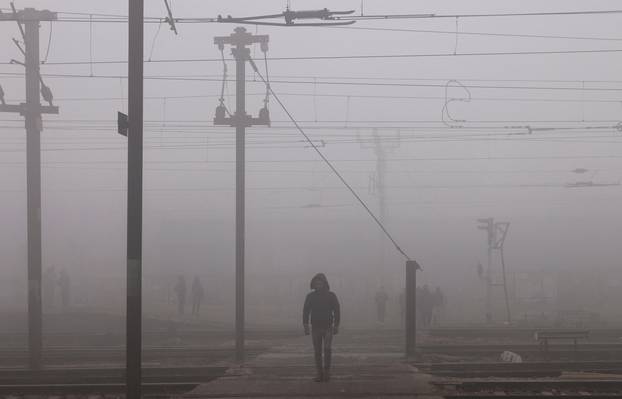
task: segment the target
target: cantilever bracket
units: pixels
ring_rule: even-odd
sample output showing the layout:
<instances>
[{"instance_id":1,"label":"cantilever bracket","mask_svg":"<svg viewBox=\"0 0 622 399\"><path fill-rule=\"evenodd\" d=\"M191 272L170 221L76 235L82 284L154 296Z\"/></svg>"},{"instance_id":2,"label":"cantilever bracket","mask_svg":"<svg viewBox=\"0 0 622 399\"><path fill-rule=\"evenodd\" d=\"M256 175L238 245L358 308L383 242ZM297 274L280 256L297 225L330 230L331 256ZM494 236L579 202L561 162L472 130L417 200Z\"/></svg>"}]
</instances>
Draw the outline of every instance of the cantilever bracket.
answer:
<instances>
[{"instance_id":1,"label":"cantilever bracket","mask_svg":"<svg viewBox=\"0 0 622 399\"><path fill-rule=\"evenodd\" d=\"M335 21L335 15L345 15L352 14L355 10L341 11L331 11L326 8L318 10L292 11L288 7L285 11L279 14L274 14L235 18L229 15L226 17L219 15L216 22L273 26L334 26L351 25L356 21ZM332 21L330 22L294 23L294 21L301 19L317 19L323 21ZM286 22L276 22L260 21L258 20L276 19L283 18Z\"/></svg>"}]
</instances>

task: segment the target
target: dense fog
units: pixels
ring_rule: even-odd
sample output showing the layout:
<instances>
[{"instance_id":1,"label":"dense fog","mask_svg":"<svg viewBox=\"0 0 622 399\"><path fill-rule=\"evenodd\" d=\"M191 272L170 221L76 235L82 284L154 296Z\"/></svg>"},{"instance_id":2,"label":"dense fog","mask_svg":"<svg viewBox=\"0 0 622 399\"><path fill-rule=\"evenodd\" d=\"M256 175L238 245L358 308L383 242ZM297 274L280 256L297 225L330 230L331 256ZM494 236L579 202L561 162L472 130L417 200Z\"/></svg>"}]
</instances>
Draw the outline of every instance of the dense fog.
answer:
<instances>
[{"instance_id":1,"label":"dense fog","mask_svg":"<svg viewBox=\"0 0 622 399\"><path fill-rule=\"evenodd\" d=\"M486 287L477 266L487 267L487 239L476 219L491 217L510 224L504 246L510 302L516 320L557 320L561 311L586 311L602 324L622 322L619 228L622 223L620 183L620 54L613 52L578 54L563 51L617 49L620 39L617 15L530 18L528 32L549 38L526 38L524 18L456 18L392 21L391 26L372 22L329 28L246 27L251 34L269 34L268 67L272 88L318 148L351 185L405 251L422 266L417 285L441 288L446 300L439 324L484 322ZM178 24L178 36L154 18L145 27L145 81L143 291L145 316L167 319L191 319L177 314L175 286L182 275L189 291L196 275L206 289L201 317L209 326L231 328L234 319L235 129L211 123L220 95L223 65L212 37L233 33L234 24ZM59 115L43 115L42 148L42 230L44 303L46 278L54 283L62 269L70 276L70 312L125 313L127 138L117 134L116 111L127 112L127 27L124 23L57 22L41 24L41 76L52 90ZM376 324L374 298L382 286L388 295L387 323L400 326L400 296L404 289L405 260L343 184L304 139L275 100L269 99L272 126L247 128L246 173L246 320L250 326L299 327L301 308L313 274L325 273L342 304L342 326L353 328ZM27 301L25 132L22 116L2 112L0 124L0 312L24 313ZM514 2L445 0L432 2L398 0L388 2L364 1L365 13L467 13L584 8L582 1ZM285 1L225 1L173 0L174 17L249 16L283 9ZM0 23L0 81L8 104L25 100L23 66L8 62L23 56L10 39L20 34L15 22ZM19 0L15 6L74 13L127 15L127 1ZM263 105L265 85L247 65L247 112L255 116ZM291 1L292 9L360 9L360 1L323 2ZM226 106L235 109L235 66L227 47ZM493 287L494 321L504 321L503 289ZM166 11L161 1L147 1L145 15L164 19ZM492 278L501 282L501 254L493 251ZM250 52L265 75L263 52L255 45ZM44 305L45 314L62 312L57 291L53 305ZM588 5L597 8L617 8L618 2L599 0ZM474 53L547 52L552 54L464 55ZM342 55L379 57L318 59ZM505 32L508 36L487 36L486 32ZM585 37L618 38L597 41Z\"/></svg>"}]
</instances>

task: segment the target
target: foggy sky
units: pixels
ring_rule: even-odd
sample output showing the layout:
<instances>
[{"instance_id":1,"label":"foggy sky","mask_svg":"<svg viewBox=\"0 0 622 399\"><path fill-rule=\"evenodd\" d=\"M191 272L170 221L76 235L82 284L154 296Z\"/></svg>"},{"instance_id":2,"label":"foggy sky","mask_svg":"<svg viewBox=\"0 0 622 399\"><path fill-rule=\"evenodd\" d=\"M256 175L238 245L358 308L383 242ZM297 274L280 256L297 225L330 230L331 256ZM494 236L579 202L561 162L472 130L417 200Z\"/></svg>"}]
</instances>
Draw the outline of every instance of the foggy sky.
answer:
<instances>
[{"instance_id":1,"label":"foggy sky","mask_svg":"<svg viewBox=\"0 0 622 399\"><path fill-rule=\"evenodd\" d=\"M269 60L269 74L273 80L306 81L424 83L434 87L271 83L275 91L313 139L328 141L322 150L376 213L379 196L369 192L369 176L376 168L371 126L376 128L387 149L386 225L402 247L425 267L420 281L458 291L466 286L477 287L475 264L485 261L485 232L476 229L476 218L489 217L512 222L506 243L506 261L511 270L603 270L619 279L619 266L620 186L565 188L567 182L619 183L622 161L619 157L620 133L612 129L528 133L508 126L559 127L613 126L621 119L620 91L489 89L470 88L472 100L450 103L451 116L464 121L447 128L441 121L446 82L454 79L466 85L598 88L621 89L621 53L387 58L348 60ZM85 276L125 276L126 139L116 133L116 111L127 111L126 64L88 64L92 56L95 62L127 59L127 28L125 24L99 23L82 23L55 22L47 65L42 65L42 74L80 75L84 77L43 77L54 93L61 114L43 117L43 266L60 265ZM221 62L147 63L144 75L208 78L213 80L145 80L144 273L213 273L230 282L234 263L234 130L210 125L220 93ZM400 289L404 261L356 201L306 143L274 100L269 101L274 128L248 128L247 169L247 267L250 275L290 274L305 280L317 271ZM463 53L618 49L622 43L618 14L593 16L436 19L357 22L353 27L473 32L615 38L619 40L555 39L329 28L247 28L250 32L270 35L269 57ZM0 144L0 254L0 276L25 287L26 253L25 133L21 116L2 114ZM404 1L364 1L365 13L437 13L524 12L618 8L617 1ZM179 24L177 37L165 25L145 25L145 59L219 59L212 37L231 33L235 24ZM281 12L286 2L174 0L174 17L243 16ZM0 23L0 80L9 103L24 101L24 84L21 66L6 65L11 58L22 59L10 38L19 36L15 23ZM43 8L61 12L127 14L126 1L19 1L15 6ZM360 1L292 1L292 9L360 9ZM264 86L259 79L248 82L247 111L255 116L262 105ZM162 1L148 0L145 15L165 17ZM41 53L46 54L50 25L41 24ZM234 82L227 83L227 105L234 109ZM467 92L453 85L448 97L466 98ZM262 51L254 49L252 54L263 72ZM437 98L363 98L371 95ZM65 61L85 61L85 65L53 65ZM584 175L571 172L579 167L589 170ZM261 280L248 279L250 290ZM228 60L230 79L235 65Z\"/></svg>"}]
</instances>

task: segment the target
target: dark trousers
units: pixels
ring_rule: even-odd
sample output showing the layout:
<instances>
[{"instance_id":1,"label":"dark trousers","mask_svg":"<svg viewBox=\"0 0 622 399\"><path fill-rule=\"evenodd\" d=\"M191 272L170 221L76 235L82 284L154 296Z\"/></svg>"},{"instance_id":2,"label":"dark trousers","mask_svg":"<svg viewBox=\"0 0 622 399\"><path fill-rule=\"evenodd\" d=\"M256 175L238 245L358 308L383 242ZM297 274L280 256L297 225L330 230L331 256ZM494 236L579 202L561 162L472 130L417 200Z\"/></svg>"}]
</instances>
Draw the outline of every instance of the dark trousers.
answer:
<instances>
[{"instance_id":1,"label":"dark trousers","mask_svg":"<svg viewBox=\"0 0 622 399\"><path fill-rule=\"evenodd\" d=\"M318 374L328 374L331 366L332 344L332 327L312 327L312 339L313 343L316 367Z\"/></svg>"}]
</instances>

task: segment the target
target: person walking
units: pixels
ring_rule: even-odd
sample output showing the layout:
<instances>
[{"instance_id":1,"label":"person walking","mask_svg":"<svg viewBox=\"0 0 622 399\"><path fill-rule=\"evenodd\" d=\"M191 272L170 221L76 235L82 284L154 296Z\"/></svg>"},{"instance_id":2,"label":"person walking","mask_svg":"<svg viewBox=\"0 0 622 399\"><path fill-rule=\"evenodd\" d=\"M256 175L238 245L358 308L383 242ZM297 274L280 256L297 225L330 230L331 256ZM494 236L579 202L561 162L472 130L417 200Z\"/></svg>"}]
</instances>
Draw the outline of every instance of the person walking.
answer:
<instances>
[{"instance_id":1,"label":"person walking","mask_svg":"<svg viewBox=\"0 0 622 399\"><path fill-rule=\"evenodd\" d=\"M70 305L70 301L71 283L69 273L63 267L59 274L58 280L58 284L60 291L62 311L66 314L69 310Z\"/></svg>"},{"instance_id":2,"label":"person walking","mask_svg":"<svg viewBox=\"0 0 622 399\"><path fill-rule=\"evenodd\" d=\"M202 285L198 276L195 276L192 286L191 290L192 304L192 316L199 316L200 306L205 295L205 291L203 285Z\"/></svg>"},{"instance_id":3,"label":"person walking","mask_svg":"<svg viewBox=\"0 0 622 399\"><path fill-rule=\"evenodd\" d=\"M314 349L314 356L317 374L314 381L319 382L326 382L330 380L330 375L332 351L332 336L338 334L338 330L340 322L340 305L336 294L331 291L327 278L322 272L314 276L311 281L310 287L313 291L309 293L306 297L303 308L303 325L305 335L312 334L312 341Z\"/></svg>"},{"instance_id":4,"label":"person walking","mask_svg":"<svg viewBox=\"0 0 622 399\"><path fill-rule=\"evenodd\" d=\"M175 287L175 292L177 297L178 313L179 315L183 315L185 306L186 296L186 285L185 278L180 275L178 279L177 283Z\"/></svg>"},{"instance_id":5,"label":"person walking","mask_svg":"<svg viewBox=\"0 0 622 399\"><path fill-rule=\"evenodd\" d=\"M423 327L428 328L431 326L433 307L434 306L433 301L433 294L430 289L428 285L424 285L422 289L421 296L421 304L423 320Z\"/></svg>"},{"instance_id":6,"label":"person walking","mask_svg":"<svg viewBox=\"0 0 622 399\"><path fill-rule=\"evenodd\" d=\"M375 300L377 313L377 321L383 325L385 321L386 309L386 304L388 300L388 296L383 286L382 286L375 296Z\"/></svg>"},{"instance_id":7,"label":"person walking","mask_svg":"<svg viewBox=\"0 0 622 399\"><path fill-rule=\"evenodd\" d=\"M43 309L47 312L55 311L56 297L56 289L58 281L58 278L56 270L54 266L48 266L43 273L42 280Z\"/></svg>"},{"instance_id":8,"label":"person walking","mask_svg":"<svg viewBox=\"0 0 622 399\"><path fill-rule=\"evenodd\" d=\"M437 286L433 294L433 311L432 322L434 325L438 325L441 319L443 309L444 309L446 302L445 296L441 290L441 288Z\"/></svg>"}]
</instances>

